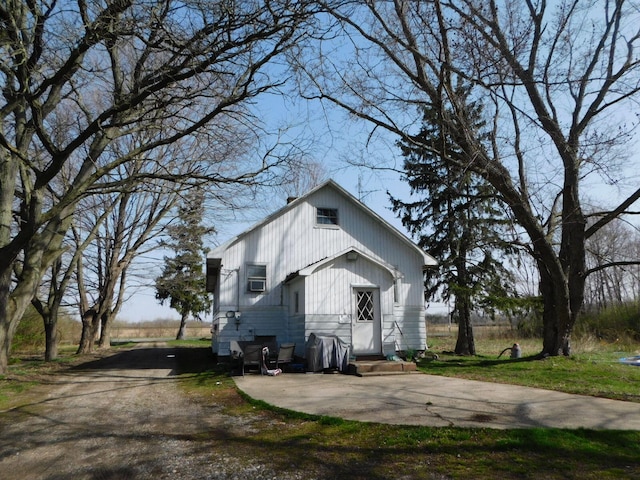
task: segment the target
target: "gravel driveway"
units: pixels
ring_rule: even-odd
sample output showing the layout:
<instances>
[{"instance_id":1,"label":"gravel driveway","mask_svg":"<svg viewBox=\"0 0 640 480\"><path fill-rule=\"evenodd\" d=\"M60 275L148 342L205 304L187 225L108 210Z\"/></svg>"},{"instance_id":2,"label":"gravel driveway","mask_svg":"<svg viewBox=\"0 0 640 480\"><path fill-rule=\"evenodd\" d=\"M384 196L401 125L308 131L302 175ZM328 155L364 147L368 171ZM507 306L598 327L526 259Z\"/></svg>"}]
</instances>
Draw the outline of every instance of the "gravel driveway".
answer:
<instances>
[{"instance_id":1,"label":"gravel driveway","mask_svg":"<svg viewBox=\"0 0 640 480\"><path fill-rule=\"evenodd\" d=\"M223 441L232 431L235 438L261 427L259 416L244 415L237 417L226 415L214 404L206 405L190 400L180 389L175 374L176 350L168 348L140 348L111 355L47 379L51 384L41 386L44 397L0 414L0 476L3 480L122 479L284 479L309 478L309 472L274 472L269 466L251 457L248 449L234 449Z\"/></svg>"}]
</instances>

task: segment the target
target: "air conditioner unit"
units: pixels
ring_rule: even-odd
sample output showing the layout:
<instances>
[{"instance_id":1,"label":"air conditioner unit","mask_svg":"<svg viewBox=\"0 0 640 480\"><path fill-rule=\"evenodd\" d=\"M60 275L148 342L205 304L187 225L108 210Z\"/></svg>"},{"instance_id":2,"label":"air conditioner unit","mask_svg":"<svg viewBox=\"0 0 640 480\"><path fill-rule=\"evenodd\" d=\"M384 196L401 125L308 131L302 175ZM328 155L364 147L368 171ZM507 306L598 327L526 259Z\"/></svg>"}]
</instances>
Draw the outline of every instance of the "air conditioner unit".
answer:
<instances>
[{"instance_id":1,"label":"air conditioner unit","mask_svg":"<svg viewBox=\"0 0 640 480\"><path fill-rule=\"evenodd\" d=\"M249 283L249 291L254 292L264 292L266 289L266 281L264 280L250 280Z\"/></svg>"}]
</instances>

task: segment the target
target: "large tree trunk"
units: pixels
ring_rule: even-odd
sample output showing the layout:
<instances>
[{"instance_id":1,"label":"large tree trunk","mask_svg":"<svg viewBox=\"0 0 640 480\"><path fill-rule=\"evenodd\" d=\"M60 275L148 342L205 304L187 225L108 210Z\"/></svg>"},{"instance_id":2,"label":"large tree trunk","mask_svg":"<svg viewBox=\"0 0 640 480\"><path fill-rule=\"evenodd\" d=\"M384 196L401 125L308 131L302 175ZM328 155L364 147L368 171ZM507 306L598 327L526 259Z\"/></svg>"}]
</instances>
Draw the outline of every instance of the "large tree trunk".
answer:
<instances>
[{"instance_id":1,"label":"large tree trunk","mask_svg":"<svg viewBox=\"0 0 640 480\"><path fill-rule=\"evenodd\" d=\"M11 293L11 271L0 272L0 374L6 373L9 361L13 337L20 321L24 315L35 293L37 283L32 280L26 279Z\"/></svg>"},{"instance_id":2,"label":"large tree trunk","mask_svg":"<svg viewBox=\"0 0 640 480\"><path fill-rule=\"evenodd\" d=\"M455 353L459 355L476 355L475 345L471 321L471 312L470 281L467 269L468 243L468 234L465 230L461 237L459 246L458 257L455 263L457 282L459 286L455 295L455 309L458 314L458 335L455 349ZM468 222L468 218L463 221Z\"/></svg>"},{"instance_id":3,"label":"large tree trunk","mask_svg":"<svg viewBox=\"0 0 640 480\"><path fill-rule=\"evenodd\" d=\"M455 295L455 308L458 313L458 335L455 349L455 353L459 355L476 355L474 336L471 323L471 280L467 268L468 256L470 240L470 234L469 230L471 226L466 212L462 212L463 232L459 240L457 257L455 264L458 288Z\"/></svg>"},{"instance_id":4,"label":"large tree trunk","mask_svg":"<svg viewBox=\"0 0 640 480\"><path fill-rule=\"evenodd\" d=\"M62 299L61 295L54 295L48 299L51 303L44 309L40 312L43 319L45 334L45 361L49 362L58 358L58 339L57 330L60 305ZM52 279L52 283L56 280Z\"/></svg>"},{"instance_id":5,"label":"large tree trunk","mask_svg":"<svg viewBox=\"0 0 640 480\"><path fill-rule=\"evenodd\" d=\"M49 297L49 301L53 300L53 305L44 304L36 298L31 302L35 308L43 319L44 330L45 334L45 352L44 357L47 362L57 359L58 355L58 341L57 330L59 307L59 303L51 298Z\"/></svg>"},{"instance_id":6,"label":"large tree trunk","mask_svg":"<svg viewBox=\"0 0 640 480\"><path fill-rule=\"evenodd\" d=\"M570 355L571 351L570 342L571 333L576 317L572 316L570 306L570 300L567 295L562 294L568 291L566 283L554 282L553 276L549 274L547 268L542 264L539 269L541 279L540 286L540 290L543 300L543 348L540 356L549 356Z\"/></svg>"},{"instance_id":7,"label":"large tree trunk","mask_svg":"<svg viewBox=\"0 0 640 480\"><path fill-rule=\"evenodd\" d=\"M476 354L474 337L471 320L471 314L469 304L469 300L465 294L457 295L455 301L458 314L458 334L455 349L455 353L459 355L474 355Z\"/></svg>"},{"instance_id":8,"label":"large tree trunk","mask_svg":"<svg viewBox=\"0 0 640 480\"><path fill-rule=\"evenodd\" d=\"M11 348L11 343L13 336L13 332L9 330L11 330L15 331L15 327L12 327L11 322L2 322L0 325L0 374L4 374L7 372L8 364Z\"/></svg>"},{"instance_id":9,"label":"large tree trunk","mask_svg":"<svg viewBox=\"0 0 640 480\"><path fill-rule=\"evenodd\" d=\"M62 253L62 242L72 220L73 205L70 204L60 210L59 214L53 218L46 224L46 228L39 233L28 232L26 236L31 238L19 250L22 254L22 259L20 276L17 282L12 282L12 274L18 254L11 258L2 258L0 265L0 374L6 372L14 333L27 308L35 297L46 270ZM32 196L33 212L40 212L42 203L42 192ZM38 225L34 220L32 225L25 227L28 231L29 227L35 230ZM5 240L0 240L1 245ZM6 253L11 256L11 251Z\"/></svg>"},{"instance_id":10,"label":"large tree trunk","mask_svg":"<svg viewBox=\"0 0 640 480\"><path fill-rule=\"evenodd\" d=\"M60 307L66 284L64 278L59 284L57 280L62 264L61 259L59 258L52 264L49 291L45 302L41 301L36 294L32 301L32 304L42 318L45 332L45 352L44 357L47 362L57 359L58 355L58 342L57 329Z\"/></svg>"},{"instance_id":11,"label":"large tree trunk","mask_svg":"<svg viewBox=\"0 0 640 480\"><path fill-rule=\"evenodd\" d=\"M186 328L186 322L188 317L188 313L183 313L181 317L181 322L176 338L176 340L183 340L185 336Z\"/></svg>"},{"instance_id":12,"label":"large tree trunk","mask_svg":"<svg viewBox=\"0 0 640 480\"><path fill-rule=\"evenodd\" d=\"M557 356L562 355L569 356L571 353L571 336L573 324L568 311L560 305L556 305L554 309L552 306L547 306L547 298L544 299L545 311L543 314L544 322L544 332L542 356Z\"/></svg>"},{"instance_id":13,"label":"large tree trunk","mask_svg":"<svg viewBox=\"0 0 640 480\"><path fill-rule=\"evenodd\" d=\"M57 312L54 318L49 318L48 321L46 319L44 324L45 330L45 361L49 362L54 360L58 358L58 345L57 322Z\"/></svg>"},{"instance_id":14,"label":"large tree trunk","mask_svg":"<svg viewBox=\"0 0 640 480\"><path fill-rule=\"evenodd\" d=\"M109 302L105 300L104 305L105 310L101 317L101 329L99 343L99 348L110 348L110 344L112 325L119 312L124 301L125 295L126 273L127 269L126 266L129 262L122 262L122 264L117 268L121 269L120 275L120 279L117 298L114 300L115 283L111 282L111 286L108 291L109 297L108 296ZM117 271L115 268L112 277L117 278Z\"/></svg>"},{"instance_id":15,"label":"large tree trunk","mask_svg":"<svg viewBox=\"0 0 640 480\"><path fill-rule=\"evenodd\" d=\"M112 323L112 317L111 312L105 312L101 317L101 324L100 337L98 343L98 348L110 348L110 335Z\"/></svg>"},{"instance_id":16,"label":"large tree trunk","mask_svg":"<svg viewBox=\"0 0 640 480\"><path fill-rule=\"evenodd\" d=\"M583 304L585 283L585 255L585 229L586 221L579 204L577 169L571 167L579 163L574 156L569 156L565 160L565 187L563 191L562 226L562 234L557 262L538 262L541 284L541 291L544 301L544 312L543 316L544 334L542 355L571 355L571 334Z\"/></svg>"},{"instance_id":17,"label":"large tree trunk","mask_svg":"<svg viewBox=\"0 0 640 480\"><path fill-rule=\"evenodd\" d=\"M100 317L95 309L90 309L82 314L82 331L80 343L76 353L79 354L83 354L92 353L100 324Z\"/></svg>"},{"instance_id":18,"label":"large tree trunk","mask_svg":"<svg viewBox=\"0 0 640 480\"><path fill-rule=\"evenodd\" d=\"M12 280L12 268L11 264L0 269L0 374L6 373L8 365L13 338L17 327L19 323L35 295L42 276L43 270L42 266L53 260L54 252L46 257L37 247L30 251L27 249L23 264L21 280L14 286Z\"/></svg>"},{"instance_id":19,"label":"large tree trunk","mask_svg":"<svg viewBox=\"0 0 640 480\"><path fill-rule=\"evenodd\" d=\"M11 320L11 311L9 307L10 301L9 294L11 282L11 270L6 268L4 272L0 272L0 314L4 320L0 324L0 374L6 373L9 362L9 353L11 350L11 341L16 328L19 323Z\"/></svg>"},{"instance_id":20,"label":"large tree trunk","mask_svg":"<svg viewBox=\"0 0 640 480\"><path fill-rule=\"evenodd\" d=\"M16 312L15 307L12 308L13 303L10 297L11 273L11 269L6 269L0 273L0 317L2 317L2 321L0 321L0 374L6 373L8 366L12 340L19 321L22 316L21 312Z\"/></svg>"}]
</instances>

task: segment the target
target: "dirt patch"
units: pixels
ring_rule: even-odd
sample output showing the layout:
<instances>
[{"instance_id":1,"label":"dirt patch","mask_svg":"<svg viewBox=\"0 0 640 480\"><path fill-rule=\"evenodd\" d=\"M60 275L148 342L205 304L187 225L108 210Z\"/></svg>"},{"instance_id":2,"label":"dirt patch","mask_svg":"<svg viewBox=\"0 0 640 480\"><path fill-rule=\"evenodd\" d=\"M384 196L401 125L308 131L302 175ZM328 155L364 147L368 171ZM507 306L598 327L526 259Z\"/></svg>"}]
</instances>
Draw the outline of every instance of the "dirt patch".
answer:
<instances>
[{"instance_id":1,"label":"dirt patch","mask_svg":"<svg viewBox=\"0 0 640 480\"><path fill-rule=\"evenodd\" d=\"M258 415L227 416L215 403L205 404L192 400L180 390L177 369L180 353L175 348L136 348L109 355L46 377L47 384L38 387L27 402L0 414L0 471L4 480L43 479L178 479L284 479L309 478L309 472L275 472L264 462L253 456L249 437L245 443L237 441L262 427L265 419ZM226 441L234 438L233 446Z\"/></svg>"},{"instance_id":2,"label":"dirt patch","mask_svg":"<svg viewBox=\"0 0 640 480\"><path fill-rule=\"evenodd\" d=\"M470 421L481 423L487 423L494 422L497 418L496 416L487 414L475 414L470 417Z\"/></svg>"}]
</instances>

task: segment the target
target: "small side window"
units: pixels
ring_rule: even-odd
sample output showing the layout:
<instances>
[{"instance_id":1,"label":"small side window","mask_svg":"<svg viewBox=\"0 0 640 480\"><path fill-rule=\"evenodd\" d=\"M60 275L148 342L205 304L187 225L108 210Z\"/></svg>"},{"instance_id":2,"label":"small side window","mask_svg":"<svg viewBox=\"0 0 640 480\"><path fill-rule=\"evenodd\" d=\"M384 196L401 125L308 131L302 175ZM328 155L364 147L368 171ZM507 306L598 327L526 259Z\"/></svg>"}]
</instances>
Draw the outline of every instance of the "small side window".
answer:
<instances>
[{"instance_id":1,"label":"small side window","mask_svg":"<svg viewBox=\"0 0 640 480\"><path fill-rule=\"evenodd\" d=\"M250 292L262 292L266 291L266 265L247 265L247 290Z\"/></svg>"},{"instance_id":2,"label":"small side window","mask_svg":"<svg viewBox=\"0 0 640 480\"><path fill-rule=\"evenodd\" d=\"M317 216L316 223L319 225L338 225L338 210L334 208L317 208Z\"/></svg>"}]
</instances>

